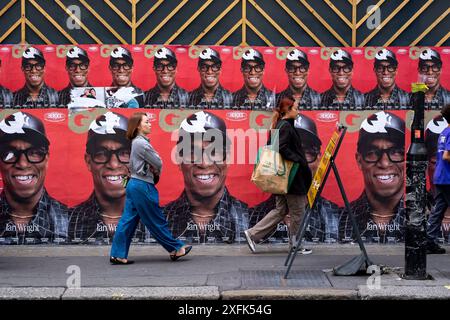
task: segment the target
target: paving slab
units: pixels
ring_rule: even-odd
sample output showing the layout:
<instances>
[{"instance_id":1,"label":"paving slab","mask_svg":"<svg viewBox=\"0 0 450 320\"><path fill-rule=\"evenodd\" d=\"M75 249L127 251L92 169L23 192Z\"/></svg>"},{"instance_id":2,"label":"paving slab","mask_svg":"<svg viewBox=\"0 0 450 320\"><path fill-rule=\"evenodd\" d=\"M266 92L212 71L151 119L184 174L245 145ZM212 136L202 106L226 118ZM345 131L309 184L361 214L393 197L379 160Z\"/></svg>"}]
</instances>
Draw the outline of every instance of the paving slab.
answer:
<instances>
[{"instance_id":1,"label":"paving slab","mask_svg":"<svg viewBox=\"0 0 450 320\"><path fill-rule=\"evenodd\" d=\"M400 300L450 300L450 286L427 286L423 285L419 286L398 286L382 286L377 289L371 289L366 286L358 286L358 292L360 299L365 300L393 300L391 299Z\"/></svg>"},{"instance_id":2,"label":"paving slab","mask_svg":"<svg viewBox=\"0 0 450 320\"><path fill-rule=\"evenodd\" d=\"M236 290L224 291L220 294L223 300L354 300L358 298L356 290L350 290L314 288L306 288L302 289L295 289L275 290L271 289L259 290Z\"/></svg>"}]
</instances>

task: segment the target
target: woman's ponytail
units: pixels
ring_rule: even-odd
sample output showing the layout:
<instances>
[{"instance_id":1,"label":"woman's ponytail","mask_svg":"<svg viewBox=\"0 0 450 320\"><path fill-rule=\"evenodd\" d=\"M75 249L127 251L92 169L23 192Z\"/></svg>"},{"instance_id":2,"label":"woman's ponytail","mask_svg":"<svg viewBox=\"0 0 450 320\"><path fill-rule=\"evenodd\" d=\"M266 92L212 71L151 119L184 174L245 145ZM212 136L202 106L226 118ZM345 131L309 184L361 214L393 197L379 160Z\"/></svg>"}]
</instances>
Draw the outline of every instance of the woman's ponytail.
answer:
<instances>
[{"instance_id":1,"label":"woman's ponytail","mask_svg":"<svg viewBox=\"0 0 450 320\"><path fill-rule=\"evenodd\" d=\"M280 100L278 104L273 110L272 120L271 125L271 129L274 129L279 120L291 109L294 104L295 100L291 97L289 96L285 96Z\"/></svg>"}]
</instances>

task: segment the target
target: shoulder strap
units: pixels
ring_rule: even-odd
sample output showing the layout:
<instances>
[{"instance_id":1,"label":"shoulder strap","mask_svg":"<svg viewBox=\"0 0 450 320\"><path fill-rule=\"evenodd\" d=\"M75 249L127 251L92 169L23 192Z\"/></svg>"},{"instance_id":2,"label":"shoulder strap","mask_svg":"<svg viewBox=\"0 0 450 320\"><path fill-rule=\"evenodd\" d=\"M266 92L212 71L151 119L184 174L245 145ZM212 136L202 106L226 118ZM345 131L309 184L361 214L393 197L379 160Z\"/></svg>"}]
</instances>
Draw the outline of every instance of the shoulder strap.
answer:
<instances>
[{"instance_id":1,"label":"shoulder strap","mask_svg":"<svg viewBox=\"0 0 450 320\"><path fill-rule=\"evenodd\" d=\"M279 147L278 143L279 133L280 130L285 124L283 120L280 120L274 129L273 129L270 131L274 130L274 133L273 138L271 134L270 143L272 149L277 149L277 151ZM274 144L274 141L276 141L276 144Z\"/></svg>"}]
</instances>

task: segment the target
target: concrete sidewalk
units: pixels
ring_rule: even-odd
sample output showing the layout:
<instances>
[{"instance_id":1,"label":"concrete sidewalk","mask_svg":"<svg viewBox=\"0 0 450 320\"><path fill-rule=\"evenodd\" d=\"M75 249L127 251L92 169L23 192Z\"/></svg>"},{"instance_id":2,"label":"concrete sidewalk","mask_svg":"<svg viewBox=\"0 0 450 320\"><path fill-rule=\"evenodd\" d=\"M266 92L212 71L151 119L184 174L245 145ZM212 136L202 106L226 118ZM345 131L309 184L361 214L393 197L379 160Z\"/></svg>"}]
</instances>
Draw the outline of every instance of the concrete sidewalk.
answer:
<instances>
[{"instance_id":1,"label":"concrete sidewalk","mask_svg":"<svg viewBox=\"0 0 450 320\"><path fill-rule=\"evenodd\" d=\"M136 264L125 266L110 265L108 261L110 246L0 246L0 300L23 299L130 299L134 300L151 299L193 299L197 300L262 299L419 299L450 299L450 254L427 256L427 270L434 280L418 281L404 280L400 278L404 265L404 245L366 245L368 253L374 264L387 266L388 272L378 278L374 276L333 276L332 269L360 253L357 245L331 245L320 244L311 246L313 253L309 255L298 255L287 279L282 278L286 270L284 263L287 253L287 245L259 245L257 254L251 254L246 245L196 245L189 255L175 262L170 261L168 254L159 246L131 246L130 259L135 260ZM70 289L75 285L80 284L80 289Z\"/></svg>"}]
</instances>

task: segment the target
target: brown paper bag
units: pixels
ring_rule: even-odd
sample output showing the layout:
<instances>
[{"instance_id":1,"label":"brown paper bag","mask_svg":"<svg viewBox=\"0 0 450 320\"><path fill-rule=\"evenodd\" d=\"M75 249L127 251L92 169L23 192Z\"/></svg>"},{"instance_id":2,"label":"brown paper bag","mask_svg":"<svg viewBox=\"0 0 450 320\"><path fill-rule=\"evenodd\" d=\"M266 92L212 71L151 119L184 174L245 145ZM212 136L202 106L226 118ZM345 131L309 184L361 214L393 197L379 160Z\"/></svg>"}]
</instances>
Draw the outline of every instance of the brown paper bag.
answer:
<instances>
[{"instance_id":1,"label":"brown paper bag","mask_svg":"<svg viewBox=\"0 0 450 320\"><path fill-rule=\"evenodd\" d=\"M289 187L293 180L298 169L298 164L287 160L283 159L280 153L274 151L270 145L259 148L256 163L252 174L251 181L255 183L262 191L274 194L288 194Z\"/></svg>"}]
</instances>

